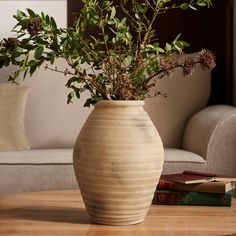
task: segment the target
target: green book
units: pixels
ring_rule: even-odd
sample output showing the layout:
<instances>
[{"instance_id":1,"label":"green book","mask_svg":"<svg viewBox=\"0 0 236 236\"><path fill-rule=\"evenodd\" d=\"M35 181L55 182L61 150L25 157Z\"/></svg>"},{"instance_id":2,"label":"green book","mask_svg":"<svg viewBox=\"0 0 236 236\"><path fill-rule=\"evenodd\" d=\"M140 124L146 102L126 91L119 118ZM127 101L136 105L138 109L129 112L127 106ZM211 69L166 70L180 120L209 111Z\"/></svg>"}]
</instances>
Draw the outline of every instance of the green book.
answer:
<instances>
[{"instance_id":1,"label":"green book","mask_svg":"<svg viewBox=\"0 0 236 236\"><path fill-rule=\"evenodd\" d=\"M196 205L201 206L199 205L206 206L231 206L232 196L232 192L230 191L224 194L216 193L208 193L194 192L174 191L160 190L156 190L154 194L154 198L153 199L152 204L161 205Z\"/></svg>"}]
</instances>

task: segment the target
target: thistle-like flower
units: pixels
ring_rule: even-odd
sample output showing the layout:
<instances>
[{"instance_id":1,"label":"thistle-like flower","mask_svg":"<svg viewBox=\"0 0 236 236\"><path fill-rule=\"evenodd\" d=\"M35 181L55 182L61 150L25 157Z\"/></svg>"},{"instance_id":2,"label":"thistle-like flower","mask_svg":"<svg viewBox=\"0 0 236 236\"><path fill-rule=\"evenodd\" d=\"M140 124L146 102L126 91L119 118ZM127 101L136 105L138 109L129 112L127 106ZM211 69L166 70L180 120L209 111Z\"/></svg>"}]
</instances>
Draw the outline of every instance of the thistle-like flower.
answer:
<instances>
[{"instance_id":1,"label":"thistle-like flower","mask_svg":"<svg viewBox=\"0 0 236 236\"><path fill-rule=\"evenodd\" d=\"M5 48L10 49L8 50L14 51L16 47L20 45L22 43L16 38L10 37L6 39L2 39L4 40L3 46L4 44Z\"/></svg>"},{"instance_id":2,"label":"thistle-like flower","mask_svg":"<svg viewBox=\"0 0 236 236\"><path fill-rule=\"evenodd\" d=\"M40 18L35 18L31 19L28 23L27 28L28 33L32 36L33 36L37 35L40 31L42 27L42 23Z\"/></svg>"},{"instance_id":3,"label":"thistle-like flower","mask_svg":"<svg viewBox=\"0 0 236 236\"><path fill-rule=\"evenodd\" d=\"M193 58L192 58L189 56L185 58L183 65L183 73L185 76L190 75L192 75L194 72L194 63L195 65Z\"/></svg>"},{"instance_id":4,"label":"thistle-like flower","mask_svg":"<svg viewBox=\"0 0 236 236\"><path fill-rule=\"evenodd\" d=\"M164 74L169 75L173 69L174 67L172 62L168 59L164 57L163 57L160 62L160 71L166 73Z\"/></svg>"},{"instance_id":5,"label":"thistle-like flower","mask_svg":"<svg viewBox=\"0 0 236 236\"><path fill-rule=\"evenodd\" d=\"M209 50L207 50L203 49L200 53L199 57L200 61L201 67L203 70L209 69L211 70L215 68L216 64L215 59L215 55Z\"/></svg>"}]
</instances>

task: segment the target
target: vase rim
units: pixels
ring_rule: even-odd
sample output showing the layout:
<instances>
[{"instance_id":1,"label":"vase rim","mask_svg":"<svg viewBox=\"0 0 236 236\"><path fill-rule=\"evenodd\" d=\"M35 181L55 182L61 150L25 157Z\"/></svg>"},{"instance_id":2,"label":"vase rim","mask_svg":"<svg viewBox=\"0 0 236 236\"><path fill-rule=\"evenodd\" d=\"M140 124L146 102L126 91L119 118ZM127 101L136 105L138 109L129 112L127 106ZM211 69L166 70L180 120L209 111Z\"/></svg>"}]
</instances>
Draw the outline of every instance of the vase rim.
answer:
<instances>
[{"instance_id":1,"label":"vase rim","mask_svg":"<svg viewBox=\"0 0 236 236\"><path fill-rule=\"evenodd\" d=\"M98 101L94 106L96 107L103 106L142 106L146 103L145 102L144 100L102 100Z\"/></svg>"}]
</instances>

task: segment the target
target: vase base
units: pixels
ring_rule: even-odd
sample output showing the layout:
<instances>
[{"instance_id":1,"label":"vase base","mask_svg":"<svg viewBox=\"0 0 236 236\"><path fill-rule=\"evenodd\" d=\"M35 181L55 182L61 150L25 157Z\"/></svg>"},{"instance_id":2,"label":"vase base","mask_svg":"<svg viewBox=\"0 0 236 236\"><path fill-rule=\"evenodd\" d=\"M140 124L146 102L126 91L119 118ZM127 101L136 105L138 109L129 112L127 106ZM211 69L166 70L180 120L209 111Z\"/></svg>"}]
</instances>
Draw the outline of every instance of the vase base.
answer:
<instances>
[{"instance_id":1,"label":"vase base","mask_svg":"<svg viewBox=\"0 0 236 236\"><path fill-rule=\"evenodd\" d=\"M105 225L116 226L125 226L139 224L143 222L144 221L143 217L142 219L130 220L125 220L125 218L122 222L119 220L112 219L106 220L108 219L102 220L104 219L99 219L91 217L90 217L92 221L93 222L97 224Z\"/></svg>"}]
</instances>

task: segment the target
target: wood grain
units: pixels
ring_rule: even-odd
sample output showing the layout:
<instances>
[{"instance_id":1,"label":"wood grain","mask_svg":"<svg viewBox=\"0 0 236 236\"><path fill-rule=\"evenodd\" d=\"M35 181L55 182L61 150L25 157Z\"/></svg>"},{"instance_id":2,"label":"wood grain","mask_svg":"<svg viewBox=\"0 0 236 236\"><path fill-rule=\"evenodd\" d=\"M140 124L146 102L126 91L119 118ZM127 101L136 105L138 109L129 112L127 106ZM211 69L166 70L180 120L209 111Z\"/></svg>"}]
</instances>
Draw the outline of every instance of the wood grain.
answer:
<instances>
[{"instance_id":1,"label":"wood grain","mask_svg":"<svg viewBox=\"0 0 236 236\"><path fill-rule=\"evenodd\" d=\"M79 190L67 190L65 191L38 192L4 195L0 195L0 235L29 236L27 235L39 236L67 235L88 236L157 236L161 235L166 236L192 236L199 235L210 236L231 235L236 232L236 199L234 199L232 207L180 206L156 206L152 205L144 222L138 225L126 226L108 226L93 224L90 220L83 203Z\"/></svg>"}]
</instances>

